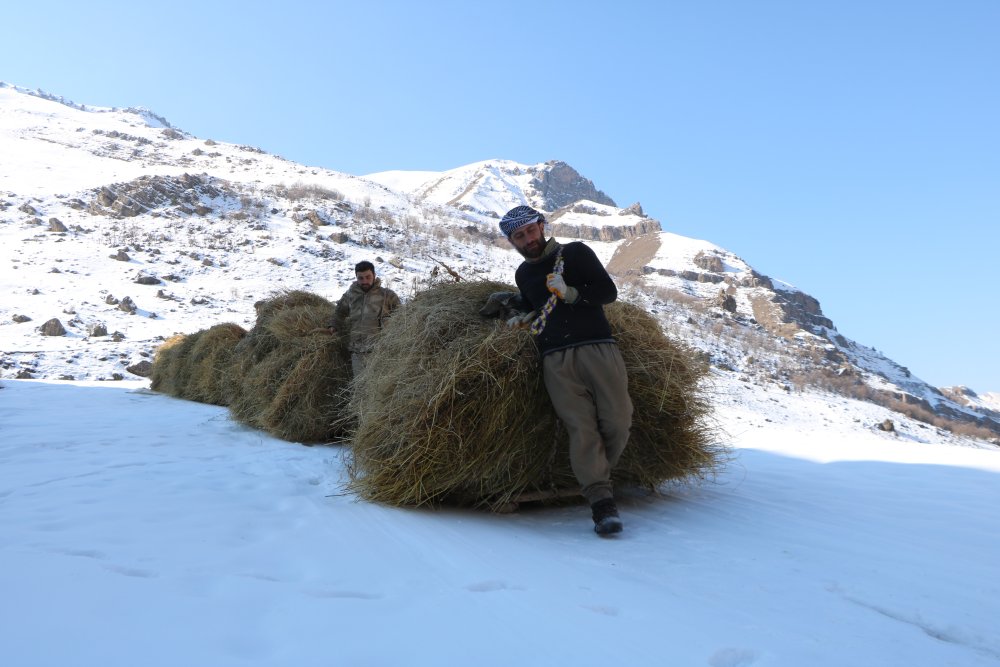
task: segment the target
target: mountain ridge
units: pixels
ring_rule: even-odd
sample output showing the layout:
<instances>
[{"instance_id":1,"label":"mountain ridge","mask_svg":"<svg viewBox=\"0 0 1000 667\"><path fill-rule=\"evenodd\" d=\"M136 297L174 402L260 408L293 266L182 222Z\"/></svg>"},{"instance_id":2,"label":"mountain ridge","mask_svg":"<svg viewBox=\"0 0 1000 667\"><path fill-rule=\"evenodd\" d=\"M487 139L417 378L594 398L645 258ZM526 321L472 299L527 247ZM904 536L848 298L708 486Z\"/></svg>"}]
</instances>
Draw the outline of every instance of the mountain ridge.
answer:
<instances>
[{"instance_id":1,"label":"mountain ridge","mask_svg":"<svg viewBox=\"0 0 1000 667\"><path fill-rule=\"evenodd\" d=\"M443 260L468 278L486 277L509 281L519 258L497 232L496 220L508 207L527 202L547 212L554 237L587 240L622 284L623 293L656 313L667 330L702 350L716 368L745 375L750 381L795 387L816 386L904 404L929 415L1000 434L1000 415L986 402L961 401L913 377L905 367L842 335L822 312L818 299L759 273L734 254L711 243L668 233L637 204L622 209L570 166L557 160L527 166L508 160L487 160L444 172L384 172L363 177L297 164L254 148L195 138L150 112L84 107L0 85L0 144L13 159L0 172L0 216L10 265L42 286L53 278L39 275L37 263L78 278L75 292L69 285L52 286L49 305L28 315L0 307L5 351L2 376L67 377L85 348L100 342L85 333L99 319L116 331L115 321L130 322L142 342L127 353L151 355L155 340L169 333L200 328L231 311L248 320L247 298L276 287L316 287L317 276L337 268L335 278L322 286L334 295L349 284L351 262L376 255L380 272L404 294L409 293ZM60 310L70 316L65 351L51 340L39 347L37 334L11 318L18 315L35 321ZM158 293L139 302L149 326L135 327L134 316L109 312L107 299L134 295L139 277L157 280ZM44 362L24 351L44 346ZM43 105L60 103L68 110L60 113ZM55 257L70 246L75 252Z\"/></svg>"}]
</instances>

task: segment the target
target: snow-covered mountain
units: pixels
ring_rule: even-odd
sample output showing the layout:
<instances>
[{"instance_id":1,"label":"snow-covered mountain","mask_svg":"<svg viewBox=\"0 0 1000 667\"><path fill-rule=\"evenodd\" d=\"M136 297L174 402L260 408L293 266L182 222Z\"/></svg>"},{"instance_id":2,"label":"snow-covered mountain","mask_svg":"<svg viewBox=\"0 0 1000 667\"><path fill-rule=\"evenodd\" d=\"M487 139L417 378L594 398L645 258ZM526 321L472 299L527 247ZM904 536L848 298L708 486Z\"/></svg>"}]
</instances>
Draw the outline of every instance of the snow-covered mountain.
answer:
<instances>
[{"instance_id":1,"label":"snow-covered mountain","mask_svg":"<svg viewBox=\"0 0 1000 667\"><path fill-rule=\"evenodd\" d=\"M553 211L584 200L615 207L615 202L569 165L558 160L536 165L526 165L508 160L489 160L468 165L443 172L409 171L393 171L370 174L365 177L396 190L408 193L416 199L476 212L488 217L497 218L499 214L517 205L528 204L542 210Z\"/></svg>"},{"instance_id":2,"label":"snow-covered mountain","mask_svg":"<svg viewBox=\"0 0 1000 667\"><path fill-rule=\"evenodd\" d=\"M528 203L547 212L553 234L562 239L585 238L617 278L624 295L657 315L670 333L702 350L716 368L757 385L795 390L812 387L870 400L927 421L984 437L1000 435L1000 414L995 403L942 392L913 377L906 368L837 331L814 297L758 273L735 254L712 243L671 234L635 204L622 208L567 164L555 161L531 165L493 159L442 172L384 172L363 177L298 164L253 148L191 136L148 110L88 107L0 83L0 259L6 268L0 286L8 296L0 306L0 376L86 380L134 377L164 338L230 320L247 327L255 320L254 302L280 289L308 289L334 300L351 284L355 262L372 258L384 280L406 299L442 264L466 277L510 281L520 259L497 233L496 219L514 205Z\"/></svg>"}]
</instances>

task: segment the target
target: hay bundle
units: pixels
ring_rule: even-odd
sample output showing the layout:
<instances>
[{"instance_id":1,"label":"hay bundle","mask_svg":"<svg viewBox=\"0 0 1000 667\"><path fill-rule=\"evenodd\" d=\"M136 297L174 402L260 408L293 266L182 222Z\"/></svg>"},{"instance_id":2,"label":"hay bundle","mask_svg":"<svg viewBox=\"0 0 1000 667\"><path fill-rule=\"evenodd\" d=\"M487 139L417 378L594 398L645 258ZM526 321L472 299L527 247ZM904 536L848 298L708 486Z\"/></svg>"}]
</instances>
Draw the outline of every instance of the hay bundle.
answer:
<instances>
[{"instance_id":1,"label":"hay bundle","mask_svg":"<svg viewBox=\"0 0 1000 667\"><path fill-rule=\"evenodd\" d=\"M151 389L181 398L219 405L228 405L228 399L220 381L235 346L247 333L241 326L231 323L223 323L193 334L175 336L168 340L157 350L151 376Z\"/></svg>"},{"instance_id":2,"label":"hay bundle","mask_svg":"<svg viewBox=\"0 0 1000 667\"><path fill-rule=\"evenodd\" d=\"M606 314L624 359L634 409L630 440L613 474L615 482L653 488L668 480L704 477L721 462L723 451L709 425L710 406L704 394L703 386L707 368L695 351L667 338L655 318L640 308L624 302L616 302L606 307Z\"/></svg>"},{"instance_id":3,"label":"hay bundle","mask_svg":"<svg viewBox=\"0 0 1000 667\"><path fill-rule=\"evenodd\" d=\"M345 388L350 377L343 337L323 332L333 313L333 304L320 296L302 291L289 291L257 304L257 323L236 346L221 379L233 416L240 421L265 430L282 439L305 442L330 441L340 433L333 425L340 417L346 402Z\"/></svg>"},{"instance_id":4,"label":"hay bundle","mask_svg":"<svg viewBox=\"0 0 1000 667\"><path fill-rule=\"evenodd\" d=\"M150 373L151 383L151 389L173 396L178 396L185 386L184 368L183 368L186 357L192 343L185 344L190 337L182 334L178 334L171 337L156 349L153 366Z\"/></svg>"},{"instance_id":5,"label":"hay bundle","mask_svg":"<svg viewBox=\"0 0 1000 667\"><path fill-rule=\"evenodd\" d=\"M569 464L567 435L558 425L542 381L535 345L527 332L509 329L500 321L483 319L476 313L491 292L513 289L495 282L441 284L420 293L385 324L366 369L356 380L349 413L358 421L353 438L353 488L368 499L399 505L411 505L439 501L467 504L501 504L527 491L568 489L577 485ZM708 409L697 390L703 369L692 361L694 355L664 338L655 320L634 306L617 304L607 310L625 358L635 410L632 438L613 476L616 482L654 487L667 480L704 475L719 459L703 421Z\"/></svg>"}]
</instances>

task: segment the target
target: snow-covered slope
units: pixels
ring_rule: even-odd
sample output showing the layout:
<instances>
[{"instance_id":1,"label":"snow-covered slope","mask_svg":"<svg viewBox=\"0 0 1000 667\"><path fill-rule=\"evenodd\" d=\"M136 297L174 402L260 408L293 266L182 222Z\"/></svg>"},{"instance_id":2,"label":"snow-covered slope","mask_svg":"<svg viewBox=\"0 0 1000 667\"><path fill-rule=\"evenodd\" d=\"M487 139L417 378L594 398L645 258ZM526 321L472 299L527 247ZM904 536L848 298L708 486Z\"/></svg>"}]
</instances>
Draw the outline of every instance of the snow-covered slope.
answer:
<instances>
[{"instance_id":1,"label":"snow-covered slope","mask_svg":"<svg viewBox=\"0 0 1000 667\"><path fill-rule=\"evenodd\" d=\"M663 487L661 495L625 495L620 503L626 527L619 539L601 540L593 534L585 505L527 509L507 515L452 509L399 510L359 501L345 489L343 450L281 442L231 421L226 410L149 393L142 383L56 383L4 380L0 392L0 611L4 664L24 667L67 665L149 666L485 665L685 665L715 667L987 666L999 663L1000 553L1000 451L962 447L918 423L899 419L897 437L870 427L893 414L870 404L836 397L759 389L722 372L718 378L719 416L735 456L714 481L699 487Z\"/></svg>"},{"instance_id":2,"label":"snow-covered slope","mask_svg":"<svg viewBox=\"0 0 1000 667\"><path fill-rule=\"evenodd\" d=\"M716 366L760 384L818 386L877 396L884 404L898 396L931 414L976 424L992 418L1000 431L1000 414L985 404L946 396L911 375L905 367L846 337L822 314L817 299L756 272L733 253L711 243L667 233L636 204L622 209L567 164L555 161L531 165L494 159L443 172L389 172L362 177L294 163L255 148L193 137L148 110L102 108L68 104L0 84L0 261L5 267L0 287L9 297L0 304L0 377L111 379L146 359L165 337L229 321L246 326L254 321L253 303L281 289L307 289L335 300L352 281L354 262L373 259L383 279L406 299L442 263L467 278L490 278L509 282L520 259L497 233L496 219L515 204L530 203L548 212L551 232L561 240L585 239L620 281L623 295L657 314L671 333L705 352ZM39 327L56 318L67 334L43 337ZM135 310L120 309L127 296Z\"/></svg>"},{"instance_id":3,"label":"snow-covered slope","mask_svg":"<svg viewBox=\"0 0 1000 667\"><path fill-rule=\"evenodd\" d=\"M0 252L4 268L0 288L8 296L0 306L1 377L20 376L109 380L150 355L165 337L229 320L245 326L255 319L254 302L282 289L308 289L334 300L350 285L356 261L376 259L383 281L404 295L444 257L469 278L486 275L509 279L517 261L513 253L482 243L459 244L451 237L471 222L451 210L412 203L409 197L355 176L299 165L252 148L194 138L149 120L142 112L72 107L0 86ZM66 336L42 336L37 329L49 319L59 319L67 331ZM118 307L126 296L138 307L132 314ZM90 335L95 326L106 328L108 336ZM138 284L144 276L157 282Z\"/></svg>"},{"instance_id":4,"label":"snow-covered slope","mask_svg":"<svg viewBox=\"0 0 1000 667\"><path fill-rule=\"evenodd\" d=\"M509 209L522 204L540 204L532 198L532 170L537 168L506 160L488 160L444 172L402 171L392 171L366 175L367 179L409 194L419 201L464 208L479 215L497 218Z\"/></svg>"}]
</instances>

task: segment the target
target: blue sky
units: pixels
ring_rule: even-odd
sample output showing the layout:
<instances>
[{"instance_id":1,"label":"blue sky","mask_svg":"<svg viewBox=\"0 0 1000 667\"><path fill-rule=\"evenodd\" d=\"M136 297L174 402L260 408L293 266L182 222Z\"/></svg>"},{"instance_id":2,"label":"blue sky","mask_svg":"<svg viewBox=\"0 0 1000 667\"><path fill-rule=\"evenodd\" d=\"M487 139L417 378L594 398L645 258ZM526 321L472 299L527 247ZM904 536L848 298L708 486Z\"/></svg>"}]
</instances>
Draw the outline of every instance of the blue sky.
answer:
<instances>
[{"instance_id":1,"label":"blue sky","mask_svg":"<svg viewBox=\"0 0 1000 667\"><path fill-rule=\"evenodd\" d=\"M623 206L637 201L669 231L711 241L739 255L763 274L786 281L816 297L842 334L878 349L935 386L966 384L979 391L1000 391L996 262L1000 236L1000 1L897 1L512 2L214 2L129 3L99 1L10 3L0 44L0 80L97 106L146 106L195 136L254 145L293 160L356 174L395 169L443 170L494 157L529 163L558 159L568 162Z\"/></svg>"}]
</instances>

